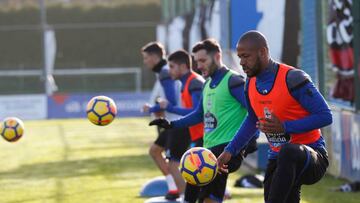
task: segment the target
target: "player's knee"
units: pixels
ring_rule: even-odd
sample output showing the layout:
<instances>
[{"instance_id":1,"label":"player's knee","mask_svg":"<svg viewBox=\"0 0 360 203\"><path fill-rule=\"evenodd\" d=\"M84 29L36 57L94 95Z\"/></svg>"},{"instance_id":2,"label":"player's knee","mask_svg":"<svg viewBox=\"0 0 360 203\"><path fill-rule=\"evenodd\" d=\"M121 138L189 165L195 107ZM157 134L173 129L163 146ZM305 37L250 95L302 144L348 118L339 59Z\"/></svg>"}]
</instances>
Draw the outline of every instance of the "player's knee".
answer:
<instances>
[{"instance_id":1,"label":"player's knee","mask_svg":"<svg viewBox=\"0 0 360 203\"><path fill-rule=\"evenodd\" d=\"M283 162L281 161L287 162L296 161L299 157L299 152L301 152L300 145L292 144L288 144L290 143L282 145L281 150L279 152L279 157L278 161Z\"/></svg>"},{"instance_id":2,"label":"player's knee","mask_svg":"<svg viewBox=\"0 0 360 203\"><path fill-rule=\"evenodd\" d=\"M154 156L154 153L152 148L149 148L148 154L152 157Z\"/></svg>"},{"instance_id":3,"label":"player's knee","mask_svg":"<svg viewBox=\"0 0 360 203\"><path fill-rule=\"evenodd\" d=\"M160 148L155 146L156 145L152 145L149 150L148 152L151 157L155 157L162 154L160 153L162 152Z\"/></svg>"}]
</instances>

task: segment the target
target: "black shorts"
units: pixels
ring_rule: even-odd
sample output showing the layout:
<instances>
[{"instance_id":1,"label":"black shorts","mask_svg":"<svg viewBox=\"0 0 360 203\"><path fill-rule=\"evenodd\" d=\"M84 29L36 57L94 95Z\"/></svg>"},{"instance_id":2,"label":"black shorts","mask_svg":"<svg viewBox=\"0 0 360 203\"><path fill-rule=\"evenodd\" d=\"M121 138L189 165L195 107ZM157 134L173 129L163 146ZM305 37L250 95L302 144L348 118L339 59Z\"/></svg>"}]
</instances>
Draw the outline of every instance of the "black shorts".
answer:
<instances>
[{"instance_id":1,"label":"black shorts","mask_svg":"<svg viewBox=\"0 0 360 203\"><path fill-rule=\"evenodd\" d=\"M188 183L186 183L185 190L185 200L190 203L195 203L197 201L199 192L200 191L200 187L195 186ZM203 145L203 139L201 138L198 139L193 141L191 141L189 148L198 147L202 147Z\"/></svg>"},{"instance_id":2,"label":"black shorts","mask_svg":"<svg viewBox=\"0 0 360 203\"><path fill-rule=\"evenodd\" d=\"M178 129L168 129L160 131L160 132L157 139L155 140L155 144L164 148L166 153L166 157L170 160L176 161L180 161L181 158L183 154L188 148L190 141L190 134L188 128L180 128Z\"/></svg>"},{"instance_id":3,"label":"black shorts","mask_svg":"<svg viewBox=\"0 0 360 203\"><path fill-rule=\"evenodd\" d=\"M190 142L190 144L189 148L198 147L202 147L203 145L203 139L201 138L198 139Z\"/></svg>"},{"instance_id":4,"label":"black shorts","mask_svg":"<svg viewBox=\"0 0 360 203\"><path fill-rule=\"evenodd\" d=\"M214 180L210 183L209 184L202 187L201 187L199 195L199 199L204 199L209 198L217 201L222 202L224 195L225 192L228 175L229 174L220 174L218 173ZM243 157L240 152L237 156L233 156L229 162L227 163L228 165L229 173L236 171L240 166L242 162L243 158ZM218 157L224 150L228 143L218 145L209 149L213 152L216 157Z\"/></svg>"},{"instance_id":5,"label":"black shorts","mask_svg":"<svg viewBox=\"0 0 360 203\"><path fill-rule=\"evenodd\" d=\"M301 185L310 185L319 181L324 175L329 164L327 152L325 148L314 149L304 145L296 144L289 144L283 145L278 155L277 159L270 159L267 165L264 182L264 196L265 202L275 202L300 203ZM283 174L287 174L285 178Z\"/></svg>"}]
</instances>

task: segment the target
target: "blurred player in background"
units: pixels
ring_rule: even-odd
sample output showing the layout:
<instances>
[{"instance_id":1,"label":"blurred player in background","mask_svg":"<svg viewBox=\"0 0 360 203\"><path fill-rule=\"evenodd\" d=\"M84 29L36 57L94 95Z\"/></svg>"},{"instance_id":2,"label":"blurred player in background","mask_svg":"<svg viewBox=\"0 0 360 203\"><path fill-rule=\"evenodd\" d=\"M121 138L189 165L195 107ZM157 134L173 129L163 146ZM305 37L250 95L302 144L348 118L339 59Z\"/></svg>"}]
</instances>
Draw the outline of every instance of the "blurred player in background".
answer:
<instances>
[{"instance_id":1,"label":"blurred player in background","mask_svg":"<svg viewBox=\"0 0 360 203\"><path fill-rule=\"evenodd\" d=\"M203 85L205 81L203 77L192 70L192 60L190 54L184 50L179 50L169 55L168 59L169 65L169 72L172 79L176 80L180 80L182 85L181 92L181 107L171 105L170 103L165 100L160 102L160 107L168 112L183 116L184 116L192 112L199 103L201 99L201 94ZM200 123L194 126L189 127L191 142L190 147L202 146L203 128L203 123Z\"/></svg>"},{"instance_id":2,"label":"blurred player in background","mask_svg":"<svg viewBox=\"0 0 360 203\"><path fill-rule=\"evenodd\" d=\"M244 91L244 81L243 77L225 67L222 60L221 48L217 41L211 39L207 39L198 43L193 47L192 51L199 70L201 70L203 77L208 78L204 86L200 103L195 110L183 118L170 122L165 119L156 119L149 124L152 125L158 125L165 128L180 128L194 125L199 123L204 122L204 128L203 147L210 149L218 157L224 148L232 139L247 113L245 108ZM205 186L196 188L197 190L195 194L190 194L185 196L185 202L194 203L199 198L201 202L211 203L222 202L224 196L228 174L218 174L212 182ZM243 150L235 156L231 157L228 167L229 171L233 172L239 168L241 164L245 150ZM255 137L248 149L253 151L256 147L256 140Z\"/></svg>"},{"instance_id":3,"label":"blurred player in background","mask_svg":"<svg viewBox=\"0 0 360 203\"><path fill-rule=\"evenodd\" d=\"M172 129L160 130L157 138L150 148L149 153L159 168L166 178L167 183L169 190L165 197L167 200L173 200L177 198L184 192L185 184L178 169L180 159L183 153L187 150L190 140L188 130L187 128L181 128L179 129ZM171 106L176 106L179 102L179 98L180 88L174 80L172 80L169 74L169 68L165 59L165 50L161 44L157 42L150 42L141 49L144 65L155 73L159 84L160 84L160 99L163 98L167 100ZM156 114L163 111L158 104L152 106L149 104L145 104L142 110L145 112L154 113ZM180 117L175 114L165 113L165 118L172 120ZM165 152L165 157L163 156L163 152Z\"/></svg>"},{"instance_id":4,"label":"blurred player in background","mask_svg":"<svg viewBox=\"0 0 360 203\"><path fill-rule=\"evenodd\" d=\"M225 164L242 149L251 138L253 133L258 129L266 134L270 147L268 158L269 158L264 181L264 198L266 203L299 203L301 184L313 184L319 181L325 173L328 166L328 156L325 147L325 142L319 129L332 123L332 114L327 104L306 73L290 66L273 61L270 57L267 39L258 31L249 31L242 36L237 45L237 52L240 59L240 63L248 77L245 90L248 107L248 115L236 135L218 159L218 164L222 171L226 172Z\"/></svg>"},{"instance_id":5,"label":"blurred player in background","mask_svg":"<svg viewBox=\"0 0 360 203\"><path fill-rule=\"evenodd\" d=\"M203 77L192 70L192 58L190 54L184 50L179 50L169 55L168 59L171 77L175 80L180 80L182 84L181 97L182 107L177 107L170 104L165 100L160 103L160 107L165 110L169 112L184 116L190 113L198 106L201 99L202 88L205 81ZM193 126L189 127L189 129L191 140L190 148L193 147L203 147L203 139L204 127L202 122ZM187 183L185 189L185 196L196 196L198 192L197 187Z\"/></svg>"}]
</instances>

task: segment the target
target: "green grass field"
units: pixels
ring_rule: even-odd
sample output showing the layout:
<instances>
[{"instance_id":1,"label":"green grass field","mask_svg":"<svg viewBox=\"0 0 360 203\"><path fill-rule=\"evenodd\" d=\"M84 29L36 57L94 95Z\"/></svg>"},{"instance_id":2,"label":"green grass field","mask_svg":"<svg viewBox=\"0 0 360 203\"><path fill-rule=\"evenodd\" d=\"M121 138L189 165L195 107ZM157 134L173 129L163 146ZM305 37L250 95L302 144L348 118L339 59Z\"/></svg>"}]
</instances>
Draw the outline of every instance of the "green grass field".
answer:
<instances>
[{"instance_id":1,"label":"green grass field","mask_svg":"<svg viewBox=\"0 0 360 203\"><path fill-rule=\"evenodd\" d=\"M11 143L1 140L0 145L1 150L0 187L0 203L110 203L129 202L134 203L145 202L144 198L139 197L140 187L149 179L161 175L147 154L148 147L155 138L155 129L147 126L148 120L141 118L129 118L125 119L118 119L106 127L95 126L85 119L72 120L29 121L25 122L26 132L25 136L16 143ZM330 188L338 186L344 182L328 176L314 186L304 186L302 192L302 203L345 203L358 202L360 198L360 193L346 193L330 192ZM262 202L262 189L241 189L231 187L236 179L242 174L240 172L231 175L229 185L233 198L225 202L234 203L252 203Z\"/></svg>"}]
</instances>

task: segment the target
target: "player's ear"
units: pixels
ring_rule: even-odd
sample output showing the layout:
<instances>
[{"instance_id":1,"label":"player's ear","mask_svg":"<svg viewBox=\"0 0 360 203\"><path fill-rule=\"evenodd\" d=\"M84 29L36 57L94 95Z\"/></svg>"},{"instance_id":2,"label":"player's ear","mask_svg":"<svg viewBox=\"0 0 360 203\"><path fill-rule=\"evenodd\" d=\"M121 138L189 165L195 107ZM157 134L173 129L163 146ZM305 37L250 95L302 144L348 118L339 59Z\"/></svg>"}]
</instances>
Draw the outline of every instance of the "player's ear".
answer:
<instances>
[{"instance_id":1,"label":"player's ear","mask_svg":"<svg viewBox=\"0 0 360 203\"><path fill-rule=\"evenodd\" d=\"M267 57L268 49L265 47L261 47L259 50L259 54L261 58L266 58Z\"/></svg>"},{"instance_id":2,"label":"player's ear","mask_svg":"<svg viewBox=\"0 0 360 203\"><path fill-rule=\"evenodd\" d=\"M221 53L219 52L215 52L214 56L216 61L220 61L221 55Z\"/></svg>"}]
</instances>

